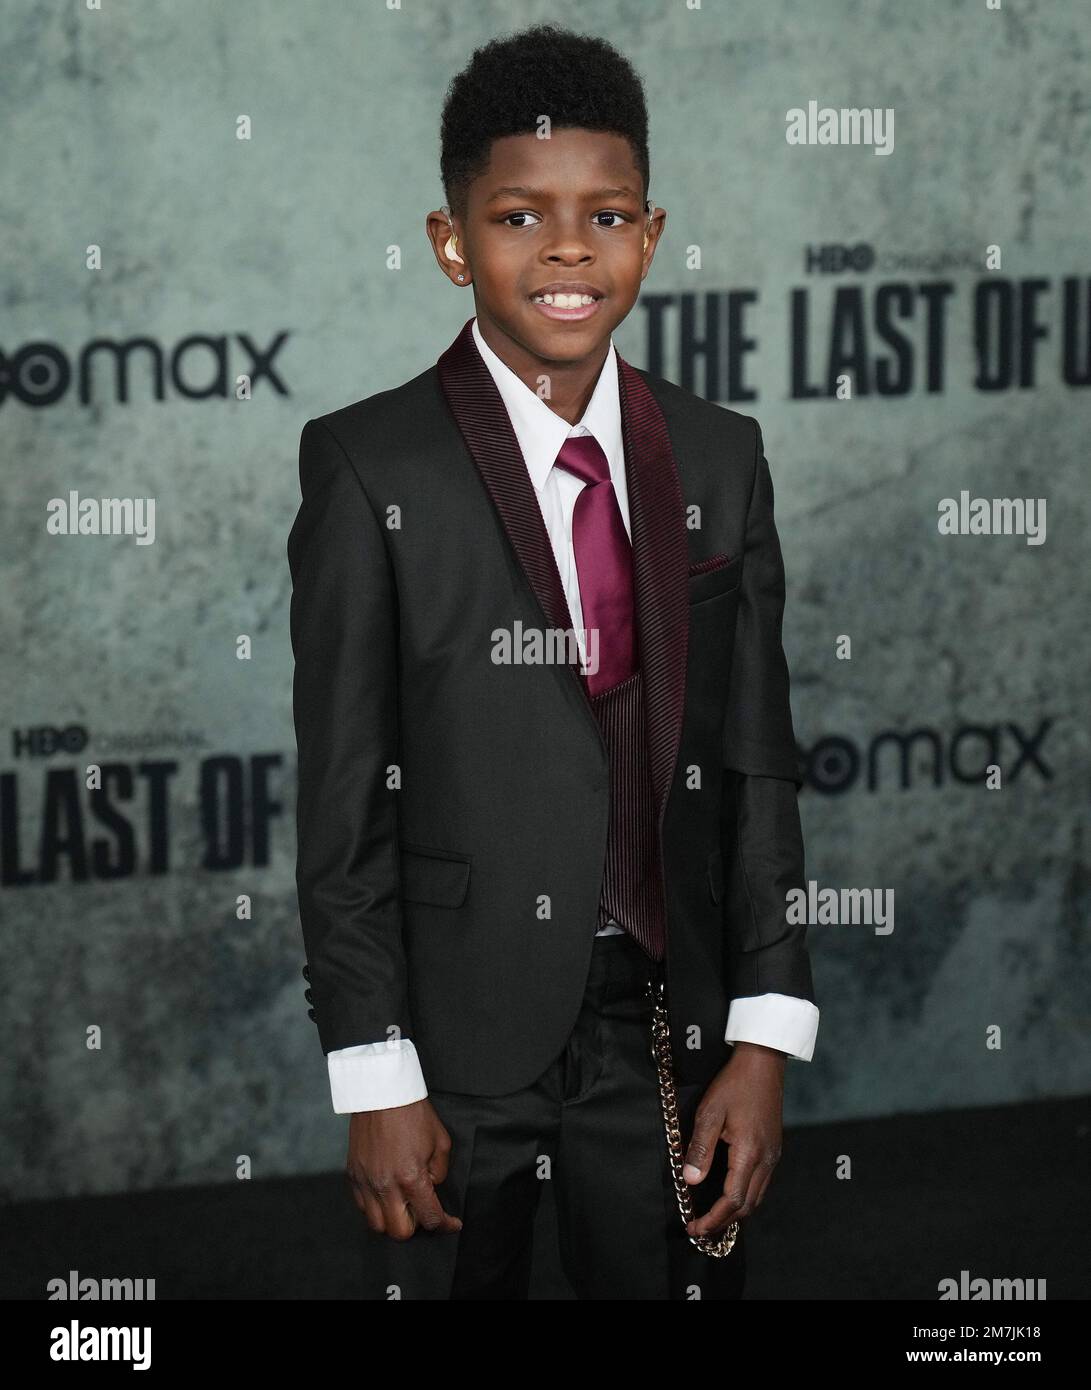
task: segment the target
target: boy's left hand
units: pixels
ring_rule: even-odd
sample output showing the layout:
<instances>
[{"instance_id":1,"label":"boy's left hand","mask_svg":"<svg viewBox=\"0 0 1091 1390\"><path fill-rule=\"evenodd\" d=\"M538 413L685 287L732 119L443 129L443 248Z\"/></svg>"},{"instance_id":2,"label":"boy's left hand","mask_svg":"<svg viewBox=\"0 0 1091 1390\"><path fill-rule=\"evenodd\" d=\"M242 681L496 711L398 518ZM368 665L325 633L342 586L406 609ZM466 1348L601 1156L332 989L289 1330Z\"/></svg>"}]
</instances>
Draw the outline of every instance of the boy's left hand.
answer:
<instances>
[{"instance_id":1,"label":"boy's left hand","mask_svg":"<svg viewBox=\"0 0 1091 1390\"><path fill-rule=\"evenodd\" d=\"M693 1132L687 1151L683 1176L691 1186L705 1180L719 1140L729 1144L729 1166L724 1185L724 1195L686 1227L690 1236L719 1236L734 1219L748 1217L760 1203L781 1155L783 1083L786 1054L758 1044L737 1042L730 1061L717 1074L702 1097L695 1116Z\"/></svg>"}]
</instances>

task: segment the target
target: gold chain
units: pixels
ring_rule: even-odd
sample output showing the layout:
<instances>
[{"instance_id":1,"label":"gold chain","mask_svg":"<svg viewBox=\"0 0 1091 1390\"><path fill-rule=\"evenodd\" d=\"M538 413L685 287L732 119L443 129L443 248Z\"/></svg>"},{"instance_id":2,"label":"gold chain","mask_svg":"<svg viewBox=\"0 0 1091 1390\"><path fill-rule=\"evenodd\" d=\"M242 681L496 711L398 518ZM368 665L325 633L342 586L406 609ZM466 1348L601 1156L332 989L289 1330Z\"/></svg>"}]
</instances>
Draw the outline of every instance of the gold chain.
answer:
<instances>
[{"instance_id":1,"label":"gold chain","mask_svg":"<svg viewBox=\"0 0 1091 1390\"><path fill-rule=\"evenodd\" d=\"M694 1218L690 1186L682 1176L684 1163L676 1096L673 1077L668 1015L664 1003L664 980L649 981L648 994L653 1003L653 1054L658 1072L659 1091L674 1186L683 1224L687 1226ZM703 1253L713 1257L727 1256L734 1247L738 1233L738 1221L732 1223L718 1240L707 1235L687 1237Z\"/></svg>"}]
</instances>

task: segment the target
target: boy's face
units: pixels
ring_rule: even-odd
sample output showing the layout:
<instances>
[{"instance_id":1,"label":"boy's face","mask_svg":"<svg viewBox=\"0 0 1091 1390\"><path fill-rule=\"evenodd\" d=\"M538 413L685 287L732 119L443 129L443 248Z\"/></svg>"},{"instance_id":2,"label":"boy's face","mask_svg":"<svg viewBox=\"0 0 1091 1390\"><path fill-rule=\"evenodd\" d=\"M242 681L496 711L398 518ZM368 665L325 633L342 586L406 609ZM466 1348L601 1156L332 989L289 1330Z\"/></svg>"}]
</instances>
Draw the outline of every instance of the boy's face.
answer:
<instances>
[{"instance_id":1,"label":"boy's face","mask_svg":"<svg viewBox=\"0 0 1091 1390\"><path fill-rule=\"evenodd\" d=\"M459 271L473 287L479 327L488 344L516 370L533 368L534 362L575 365L585 360L601 363L612 331L629 314L650 265L666 213L658 209L650 222L643 204L643 186L628 141L620 135L577 128L556 129L548 140L527 133L494 140L488 170L470 185L465 220L456 218L457 250L466 264L455 263L442 254L452 230L443 218L429 227L440 263L456 284ZM554 284L589 289L595 302L572 309L541 302L540 293Z\"/></svg>"}]
</instances>

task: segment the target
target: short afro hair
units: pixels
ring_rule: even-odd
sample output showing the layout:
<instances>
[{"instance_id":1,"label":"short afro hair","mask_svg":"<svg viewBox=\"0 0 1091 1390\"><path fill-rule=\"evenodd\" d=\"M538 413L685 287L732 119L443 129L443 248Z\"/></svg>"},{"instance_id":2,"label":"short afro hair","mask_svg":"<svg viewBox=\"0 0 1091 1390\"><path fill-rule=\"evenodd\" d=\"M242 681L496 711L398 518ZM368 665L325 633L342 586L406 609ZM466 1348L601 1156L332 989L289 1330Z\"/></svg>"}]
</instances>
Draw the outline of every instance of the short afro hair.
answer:
<instances>
[{"instance_id":1,"label":"short afro hair","mask_svg":"<svg viewBox=\"0 0 1091 1390\"><path fill-rule=\"evenodd\" d=\"M493 140L506 136L536 132L541 115L549 116L552 128L582 128L616 133L629 140L644 185L643 199L647 198L649 180L648 117L642 82L631 64L606 40L541 23L511 36L494 40L475 50L468 66L451 81L443 108L441 130L441 174L448 205L454 214L464 215L470 182L487 169Z\"/></svg>"}]
</instances>

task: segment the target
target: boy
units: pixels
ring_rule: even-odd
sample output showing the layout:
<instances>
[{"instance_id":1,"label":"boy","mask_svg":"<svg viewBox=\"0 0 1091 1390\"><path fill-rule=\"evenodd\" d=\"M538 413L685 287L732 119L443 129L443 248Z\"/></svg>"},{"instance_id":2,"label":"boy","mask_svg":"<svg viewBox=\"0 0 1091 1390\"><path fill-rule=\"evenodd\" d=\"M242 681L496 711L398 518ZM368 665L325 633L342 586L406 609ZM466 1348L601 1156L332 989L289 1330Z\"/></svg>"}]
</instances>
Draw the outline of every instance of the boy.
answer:
<instances>
[{"instance_id":1,"label":"boy","mask_svg":"<svg viewBox=\"0 0 1091 1390\"><path fill-rule=\"evenodd\" d=\"M437 263L455 287L473 287L475 315L435 365L408 383L306 423L299 448L302 501L289 541L299 778L297 879L312 1013L328 1063L335 1111L350 1114L347 1171L369 1230L369 1297L527 1298L532 1224L543 1180L553 1181L563 1268L579 1298L738 1298L745 1277L740 1222L761 1202L780 1150L784 1058L811 1058L818 1019L803 928L786 921L785 893L804 882L796 755L781 634L784 582L769 473L757 424L632 367L617 355L610 334L631 311L666 220L648 199L647 118L640 78L607 42L540 26L480 49L450 88L443 114L441 167L449 205L426 220ZM681 1131L672 1156L659 1089L675 1087ZM669 1043L652 1049L656 1000L669 1018Z\"/></svg>"}]
</instances>

